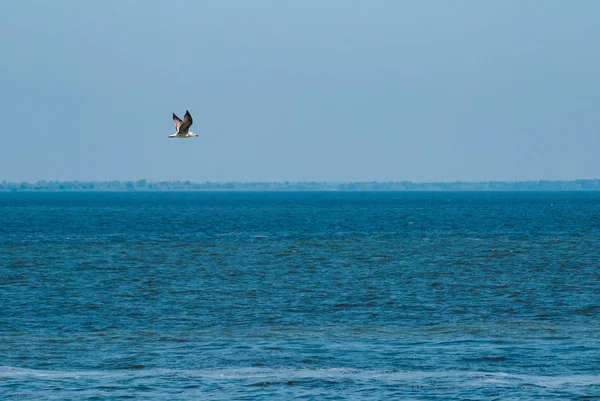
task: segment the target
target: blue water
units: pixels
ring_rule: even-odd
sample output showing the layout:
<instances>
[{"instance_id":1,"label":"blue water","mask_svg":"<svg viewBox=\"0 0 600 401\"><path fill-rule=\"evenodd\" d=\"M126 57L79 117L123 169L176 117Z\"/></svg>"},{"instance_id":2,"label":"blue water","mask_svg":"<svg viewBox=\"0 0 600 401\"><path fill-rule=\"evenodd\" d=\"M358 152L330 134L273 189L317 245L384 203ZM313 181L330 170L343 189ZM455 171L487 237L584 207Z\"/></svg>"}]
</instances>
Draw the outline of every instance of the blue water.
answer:
<instances>
[{"instance_id":1,"label":"blue water","mask_svg":"<svg viewBox=\"0 0 600 401\"><path fill-rule=\"evenodd\" d=\"M343 399L581 399L600 397L600 193L238 193L199 192L193 193L0 193L0 398L47 400L78 399L210 400L299 398L310 400Z\"/></svg>"}]
</instances>

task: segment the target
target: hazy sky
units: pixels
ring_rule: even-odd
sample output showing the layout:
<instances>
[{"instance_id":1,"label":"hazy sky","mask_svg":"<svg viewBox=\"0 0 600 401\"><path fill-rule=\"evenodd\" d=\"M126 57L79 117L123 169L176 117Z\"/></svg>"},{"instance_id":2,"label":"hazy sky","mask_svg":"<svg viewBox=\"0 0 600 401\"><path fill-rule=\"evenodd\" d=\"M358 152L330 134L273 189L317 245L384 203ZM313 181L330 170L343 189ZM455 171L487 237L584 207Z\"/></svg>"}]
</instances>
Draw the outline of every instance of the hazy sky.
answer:
<instances>
[{"instance_id":1,"label":"hazy sky","mask_svg":"<svg viewBox=\"0 0 600 401\"><path fill-rule=\"evenodd\" d=\"M600 178L600 0L526 0L300 1L262 0L245 1L83 0L38 1L0 1L0 181L149 179L206 181L400 180L423 181ZM182 116L188 108L200 139L177 140L166 137L174 131L171 112Z\"/></svg>"}]
</instances>

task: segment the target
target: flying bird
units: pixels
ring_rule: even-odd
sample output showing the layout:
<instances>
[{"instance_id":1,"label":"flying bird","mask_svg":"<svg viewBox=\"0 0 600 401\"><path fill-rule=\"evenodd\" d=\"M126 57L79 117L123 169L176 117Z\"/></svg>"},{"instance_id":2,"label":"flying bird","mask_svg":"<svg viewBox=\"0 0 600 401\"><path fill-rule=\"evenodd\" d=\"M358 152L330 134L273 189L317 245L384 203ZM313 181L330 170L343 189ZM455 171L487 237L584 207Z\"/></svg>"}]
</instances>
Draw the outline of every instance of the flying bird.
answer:
<instances>
[{"instance_id":1,"label":"flying bird","mask_svg":"<svg viewBox=\"0 0 600 401\"><path fill-rule=\"evenodd\" d=\"M173 113L173 120L175 125L176 133L168 136L170 138L184 138L198 137L198 135L190 131L189 130L192 124L193 124L193 120L191 114L186 110L183 121L179 117Z\"/></svg>"}]
</instances>

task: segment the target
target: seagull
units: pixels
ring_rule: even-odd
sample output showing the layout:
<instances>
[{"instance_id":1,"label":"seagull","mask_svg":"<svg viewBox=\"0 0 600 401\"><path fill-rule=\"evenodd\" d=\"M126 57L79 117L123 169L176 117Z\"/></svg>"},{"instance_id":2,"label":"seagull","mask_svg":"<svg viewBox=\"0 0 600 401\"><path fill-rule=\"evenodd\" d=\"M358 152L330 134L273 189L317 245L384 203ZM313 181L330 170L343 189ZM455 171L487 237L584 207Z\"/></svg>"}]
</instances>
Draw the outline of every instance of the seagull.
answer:
<instances>
[{"instance_id":1,"label":"seagull","mask_svg":"<svg viewBox=\"0 0 600 401\"><path fill-rule=\"evenodd\" d=\"M183 121L179 117L173 113L173 119L176 129L176 133L168 136L168 138L181 138L186 139L184 138L198 137L198 135L190 131L189 130L193 122L190 112L186 110Z\"/></svg>"}]
</instances>

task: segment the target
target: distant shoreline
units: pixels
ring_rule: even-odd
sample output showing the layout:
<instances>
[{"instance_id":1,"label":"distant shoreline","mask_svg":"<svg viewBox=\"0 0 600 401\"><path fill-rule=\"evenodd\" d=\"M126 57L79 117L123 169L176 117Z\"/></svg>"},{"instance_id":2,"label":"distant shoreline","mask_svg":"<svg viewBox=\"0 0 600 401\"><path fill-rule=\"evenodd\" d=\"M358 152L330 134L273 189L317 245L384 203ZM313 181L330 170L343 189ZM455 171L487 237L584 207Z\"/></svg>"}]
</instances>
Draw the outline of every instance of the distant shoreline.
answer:
<instances>
[{"instance_id":1,"label":"distant shoreline","mask_svg":"<svg viewBox=\"0 0 600 401\"><path fill-rule=\"evenodd\" d=\"M313 191L324 192L328 191L355 192L376 191L380 192L455 191L521 191L525 192L538 191L600 191L600 179L582 179L569 181L551 181L547 180L531 181L442 182L430 182L418 183L405 181L339 182L204 182L178 181L151 181L147 180L127 181L70 181L0 182L0 192L138 192L193 191L237 191L284 192Z\"/></svg>"}]
</instances>

